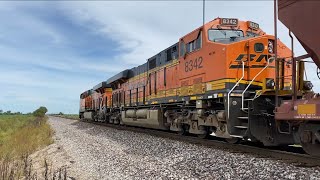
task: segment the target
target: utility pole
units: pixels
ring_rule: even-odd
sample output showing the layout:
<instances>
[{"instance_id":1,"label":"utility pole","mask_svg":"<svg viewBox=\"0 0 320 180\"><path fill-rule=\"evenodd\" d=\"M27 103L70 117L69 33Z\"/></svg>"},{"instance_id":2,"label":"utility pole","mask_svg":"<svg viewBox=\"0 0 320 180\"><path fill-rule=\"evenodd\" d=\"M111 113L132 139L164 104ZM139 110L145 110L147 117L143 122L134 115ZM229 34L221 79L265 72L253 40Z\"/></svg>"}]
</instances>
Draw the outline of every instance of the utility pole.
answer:
<instances>
[{"instance_id":1,"label":"utility pole","mask_svg":"<svg viewBox=\"0 0 320 180\"><path fill-rule=\"evenodd\" d=\"M205 0L203 0L203 26L205 23Z\"/></svg>"},{"instance_id":2,"label":"utility pole","mask_svg":"<svg viewBox=\"0 0 320 180\"><path fill-rule=\"evenodd\" d=\"M276 67L275 70L275 88L275 104L277 108L279 104L278 94L279 96L279 62L277 56L278 39L277 28L278 15L277 0L274 0L274 29L275 39L274 44L275 62Z\"/></svg>"}]
</instances>

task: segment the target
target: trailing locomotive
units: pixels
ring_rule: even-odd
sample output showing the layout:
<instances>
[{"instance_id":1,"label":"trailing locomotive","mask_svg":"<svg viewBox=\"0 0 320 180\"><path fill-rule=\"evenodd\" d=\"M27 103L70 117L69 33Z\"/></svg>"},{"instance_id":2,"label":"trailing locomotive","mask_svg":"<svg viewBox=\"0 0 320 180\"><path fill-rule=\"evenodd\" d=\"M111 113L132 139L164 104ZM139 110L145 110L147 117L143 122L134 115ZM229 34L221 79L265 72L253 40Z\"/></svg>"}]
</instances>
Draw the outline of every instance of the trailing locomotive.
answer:
<instances>
[{"instance_id":1,"label":"trailing locomotive","mask_svg":"<svg viewBox=\"0 0 320 180\"><path fill-rule=\"evenodd\" d=\"M80 103L79 118L82 119L87 119L91 120L96 119L104 119L108 118L105 115L110 111L111 107L111 103L110 99L112 95L112 90L110 85L106 84L106 82L102 82L97 85L93 87L94 88L84 92L80 95Z\"/></svg>"},{"instance_id":2,"label":"trailing locomotive","mask_svg":"<svg viewBox=\"0 0 320 180\"><path fill-rule=\"evenodd\" d=\"M280 129L285 131L286 123L276 122L274 118L275 100L275 58L274 52L277 47L278 57L283 62L279 72L284 76L290 76L292 64L289 60L291 50L279 41L275 47L274 36L268 35L260 29L259 24L249 21L242 21L231 18L216 18L184 36L176 43L148 59L146 63L119 73L80 95L80 118L84 119L166 130L175 131L181 134L191 133L203 138L212 135L223 138L230 142L236 142L241 139L261 142L267 146L273 146L293 144L294 139L291 133L281 133ZM279 99L291 99L291 79L282 79ZM310 89L305 88L298 92L299 96Z\"/></svg>"}]
</instances>

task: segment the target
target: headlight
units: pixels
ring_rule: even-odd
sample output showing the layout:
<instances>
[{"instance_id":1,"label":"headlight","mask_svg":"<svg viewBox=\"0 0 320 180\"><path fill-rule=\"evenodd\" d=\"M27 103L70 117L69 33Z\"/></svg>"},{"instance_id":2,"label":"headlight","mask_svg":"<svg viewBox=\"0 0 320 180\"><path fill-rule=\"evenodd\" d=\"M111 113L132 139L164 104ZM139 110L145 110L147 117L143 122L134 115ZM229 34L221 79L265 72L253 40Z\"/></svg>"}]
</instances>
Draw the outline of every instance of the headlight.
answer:
<instances>
[{"instance_id":1,"label":"headlight","mask_svg":"<svg viewBox=\"0 0 320 180\"><path fill-rule=\"evenodd\" d=\"M273 53L274 51L274 41L273 40L269 40L268 43L268 51L269 53Z\"/></svg>"},{"instance_id":2,"label":"headlight","mask_svg":"<svg viewBox=\"0 0 320 180\"><path fill-rule=\"evenodd\" d=\"M259 53L263 52L264 48L264 45L261 43L256 43L255 42L254 47L255 52Z\"/></svg>"},{"instance_id":3,"label":"headlight","mask_svg":"<svg viewBox=\"0 0 320 180\"><path fill-rule=\"evenodd\" d=\"M304 90L309 90L307 91L312 90L313 86L313 84L309 81L304 81L303 84Z\"/></svg>"},{"instance_id":4,"label":"headlight","mask_svg":"<svg viewBox=\"0 0 320 180\"><path fill-rule=\"evenodd\" d=\"M266 88L269 89L274 89L275 85L275 83L274 79L267 79L266 82Z\"/></svg>"}]
</instances>

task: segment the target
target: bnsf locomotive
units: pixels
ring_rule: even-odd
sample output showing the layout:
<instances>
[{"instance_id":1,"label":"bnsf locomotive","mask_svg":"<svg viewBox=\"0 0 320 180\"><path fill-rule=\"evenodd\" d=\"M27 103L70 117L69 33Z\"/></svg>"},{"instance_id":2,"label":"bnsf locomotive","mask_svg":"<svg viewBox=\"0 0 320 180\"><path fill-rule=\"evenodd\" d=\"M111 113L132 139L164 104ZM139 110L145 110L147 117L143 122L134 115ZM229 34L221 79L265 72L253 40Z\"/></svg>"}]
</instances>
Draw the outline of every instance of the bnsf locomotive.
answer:
<instances>
[{"instance_id":1,"label":"bnsf locomotive","mask_svg":"<svg viewBox=\"0 0 320 180\"><path fill-rule=\"evenodd\" d=\"M275 121L274 117L275 101L275 58L274 52L276 47L278 56L281 61L279 72L284 77L290 77L292 65L289 59L291 51L279 40L275 48L275 37L262 31L257 23L230 18L216 18L184 36L176 43L150 58L142 65L120 72L112 77L80 95L80 118L90 120L119 124L174 131L182 134L191 133L203 138L211 135L226 139L229 142L236 142L241 139L260 142L267 146L273 146L294 144L294 136L286 131L287 125L282 121ZM280 82L281 89L279 98L283 100L291 99L291 79L283 78ZM311 89L307 87L298 92L299 97Z\"/></svg>"}]
</instances>

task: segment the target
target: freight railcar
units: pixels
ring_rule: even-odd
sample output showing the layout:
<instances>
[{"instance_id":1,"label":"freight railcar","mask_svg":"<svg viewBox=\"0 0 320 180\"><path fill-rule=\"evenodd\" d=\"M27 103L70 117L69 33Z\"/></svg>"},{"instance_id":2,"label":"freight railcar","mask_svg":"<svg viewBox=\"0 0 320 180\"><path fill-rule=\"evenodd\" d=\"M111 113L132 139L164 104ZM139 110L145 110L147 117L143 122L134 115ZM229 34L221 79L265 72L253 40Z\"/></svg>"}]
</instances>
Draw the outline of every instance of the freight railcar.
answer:
<instances>
[{"instance_id":1,"label":"freight railcar","mask_svg":"<svg viewBox=\"0 0 320 180\"><path fill-rule=\"evenodd\" d=\"M286 129L285 125L274 121L275 65L274 49L278 50L278 60L283 62L279 72L288 78L291 72L290 51L280 40L276 48L274 42L274 36L269 35L262 31L257 23L250 21L243 21L233 18L216 18L184 36L176 43L150 58L142 65L120 72L103 83L105 86L103 91L94 88L91 94L81 99L92 101L92 107L80 113L80 117L87 119L100 120L112 123L175 131L181 134L191 133L203 138L212 135L223 138L230 142L236 142L241 139L261 142L265 145L272 146L294 143L293 136L286 133L280 133L278 129ZM107 93L109 93L105 112L94 107L94 92L98 93L100 97ZM279 98L284 99L290 98L291 90L291 84L289 79L284 78L281 82L282 89Z\"/></svg>"},{"instance_id":2,"label":"freight railcar","mask_svg":"<svg viewBox=\"0 0 320 180\"><path fill-rule=\"evenodd\" d=\"M292 47L292 56L293 64L296 64L296 68L292 68L292 78L296 85L292 94L292 99L283 101L277 107L275 110L275 116L276 122L280 123L287 124L286 130L283 130L283 133L293 134L294 137L297 144L301 144L304 150L311 155L320 157L320 97L319 93L310 92L301 97L297 96L296 91L299 91L306 86L312 87L311 82L302 82L301 77L303 77L304 69L304 64L307 60L310 64L310 60L305 59L310 57L317 67L317 75L320 80L320 44L319 42L320 22L311 20L316 17L320 17L320 1L301 1L279 0L277 4L279 11L279 20L290 30L291 42L293 48L294 42L291 33L294 33L300 43L307 53L301 56L294 57L294 52ZM283 76L279 75L280 79Z\"/></svg>"}]
</instances>

